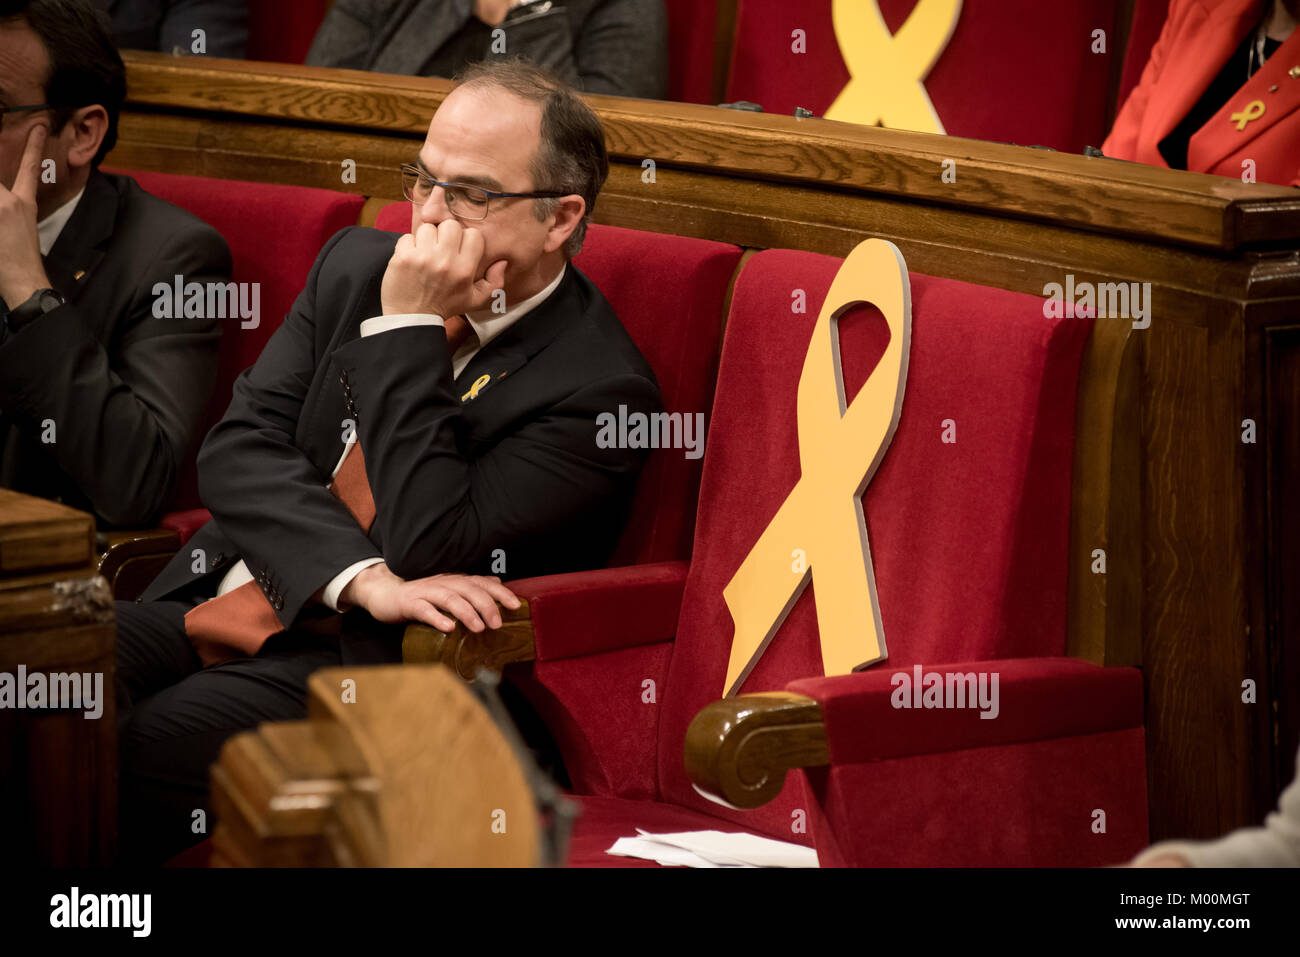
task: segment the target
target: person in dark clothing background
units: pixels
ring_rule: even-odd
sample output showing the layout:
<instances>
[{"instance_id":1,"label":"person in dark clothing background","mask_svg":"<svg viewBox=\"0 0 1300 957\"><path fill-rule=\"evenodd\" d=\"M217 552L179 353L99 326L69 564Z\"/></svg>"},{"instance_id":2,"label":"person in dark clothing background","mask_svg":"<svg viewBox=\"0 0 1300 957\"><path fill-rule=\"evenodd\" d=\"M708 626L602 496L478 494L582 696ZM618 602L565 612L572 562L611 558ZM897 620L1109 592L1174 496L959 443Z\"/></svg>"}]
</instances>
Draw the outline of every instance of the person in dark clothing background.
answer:
<instances>
[{"instance_id":1,"label":"person in dark clothing background","mask_svg":"<svg viewBox=\"0 0 1300 957\"><path fill-rule=\"evenodd\" d=\"M308 65L357 69L408 75L453 76L470 62L519 55L547 69L583 92L663 99L667 94L667 25L663 0L476 0L337 0L322 23L306 60Z\"/></svg>"}]
</instances>

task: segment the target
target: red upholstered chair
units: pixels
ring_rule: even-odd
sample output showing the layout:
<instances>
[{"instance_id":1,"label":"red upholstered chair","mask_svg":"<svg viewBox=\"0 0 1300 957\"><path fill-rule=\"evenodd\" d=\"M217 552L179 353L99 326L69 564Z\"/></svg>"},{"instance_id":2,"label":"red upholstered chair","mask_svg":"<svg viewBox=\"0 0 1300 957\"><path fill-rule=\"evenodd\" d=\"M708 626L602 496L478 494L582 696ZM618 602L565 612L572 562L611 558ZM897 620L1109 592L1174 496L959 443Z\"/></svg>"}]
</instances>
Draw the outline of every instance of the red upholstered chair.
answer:
<instances>
[{"instance_id":1,"label":"red upholstered chair","mask_svg":"<svg viewBox=\"0 0 1300 957\"><path fill-rule=\"evenodd\" d=\"M234 282L260 283L259 322L255 328L243 328L240 319L228 320L222 335L218 377L201 436L226 412L235 378L257 359L269 338L283 320L304 285L312 264L326 241L343 227L356 224L365 199L360 196L327 190L158 173L121 170L136 179L143 189L198 216L220 232L231 248ZM174 511L163 518L161 524L180 533L182 544L210 517L198 498L196 468L192 459L178 486Z\"/></svg>"},{"instance_id":2,"label":"red upholstered chair","mask_svg":"<svg viewBox=\"0 0 1300 957\"><path fill-rule=\"evenodd\" d=\"M666 0L668 24L669 64L669 99L677 102L712 103L716 102L713 90L715 67L715 46L717 38L718 5L714 3L702 3L697 0Z\"/></svg>"},{"instance_id":3,"label":"red upholstered chair","mask_svg":"<svg viewBox=\"0 0 1300 957\"><path fill-rule=\"evenodd\" d=\"M574 263L601 289L656 374L667 412L704 413L706 424L711 407L725 294L742 252L735 245L593 224ZM609 564L616 565L682 560L690 555L702 459L686 459L679 449L652 451L641 473L632 512ZM376 228L408 233L411 221L410 203L402 202L387 205L376 217Z\"/></svg>"},{"instance_id":4,"label":"red upholstered chair","mask_svg":"<svg viewBox=\"0 0 1300 957\"><path fill-rule=\"evenodd\" d=\"M300 64L304 62L317 31L333 0L249 0L249 35L247 58L251 60Z\"/></svg>"},{"instance_id":5,"label":"red upholstered chair","mask_svg":"<svg viewBox=\"0 0 1300 957\"><path fill-rule=\"evenodd\" d=\"M628 864L603 853L618 837L645 830L740 829L815 846L823 865L1100 865L1124 860L1147 843L1142 683L1137 669L1101 667L1064 656L1076 389L1091 320L1044 318L1041 299L950 280L911 275L913 322L907 389L895 437L863 500L889 658L852 676L823 677L814 606L817 572L735 698L720 704L733 626L721 592L800 476L795 413L797 384L815 318L840 261L807 253L768 250L748 261L736 282L726 328L691 562L511 582L529 604L532 659L505 672L529 697L558 741L583 811L572 841L571 865ZM688 776L683 756L688 727L703 708L725 732L773 699L744 696L774 690L806 695L796 741L820 735L810 769L772 780L774 800L752 811L728 808L705 799ZM907 710L891 707L894 673L935 672L999 674L999 715L983 720L975 710ZM840 321L840 348L850 402L885 348L888 329L872 306ZM806 291L807 313L791 314L795 289ZM768 773L763 766L747 766L752 788Z\"/></svg>"},{"instance_id":6,"label":"red upholstered chair","mask_svg":"<svg viewBox=\"0 0 1300 957\"><path fill-rule=\"evenodd\" d=\"M923 83L948 135L1081 151L1085 145L1099 146L1106 132L1106 101L1111 58L1123 54L1117 49L1117 0L1084 0L1072 3L1044 3L1039 0L964 0L954 33ZM832 0L808 0L794 5L784 0L740 0L726 98L759 102L769 112L790 114L797 105L823 115L850 78L832 27ZM897 32L916 4L914 0L879 0L879 8L890 31ZM1106 30L1106 54L1091 53L1094 29ZM792 30L805 30L806 53L792 51Z\"/></svg>"}]
</instances>

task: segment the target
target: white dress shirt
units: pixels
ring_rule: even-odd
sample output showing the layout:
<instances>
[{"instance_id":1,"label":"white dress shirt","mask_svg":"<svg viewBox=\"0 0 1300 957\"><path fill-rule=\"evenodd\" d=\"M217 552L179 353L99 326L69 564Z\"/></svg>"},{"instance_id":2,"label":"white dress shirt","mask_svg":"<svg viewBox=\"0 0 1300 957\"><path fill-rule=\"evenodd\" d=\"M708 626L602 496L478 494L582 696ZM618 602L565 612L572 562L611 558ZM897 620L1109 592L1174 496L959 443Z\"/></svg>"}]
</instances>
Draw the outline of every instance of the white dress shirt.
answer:
<instances>
[{"instance_id":1,"label":"white dress shirt","mask_svg":"<svg viewBox=\"0 0 1300 957\"><path fill-rule=\"evenodd\" d=\"M467 336L453 357L453 376L458 377L476 353L550 296L558 287L568 269L566 265L545 288L500 314L489 309L468 313L467 318L476 336ZM430 314L400 314L375 317L362 321L359 334L364 337L402 328L417 326L444 326L443 317ZM382 556L377 555L350 565L337 574L324 588L321 595L323 604L336 612L341 610L338 603L342 591L361 570L384 561ZM252 580L252 574L241 559L222 579L217 594L222 595ZM357 437L354 429L332 473L332 477L337 474Z\"/></svg>"},{"instance_id":2,"label":"white dress shirt","mask_svg":"<svg viewBox=\"0 0 1300 957\"><path fill-rule=\"evenodd\" d=\"M75 210L84 192L84 187L73 198L41 220L37 224L40 254L44 257L48 255L56 242L63 229Z\"/></svg>"}]
</instances>

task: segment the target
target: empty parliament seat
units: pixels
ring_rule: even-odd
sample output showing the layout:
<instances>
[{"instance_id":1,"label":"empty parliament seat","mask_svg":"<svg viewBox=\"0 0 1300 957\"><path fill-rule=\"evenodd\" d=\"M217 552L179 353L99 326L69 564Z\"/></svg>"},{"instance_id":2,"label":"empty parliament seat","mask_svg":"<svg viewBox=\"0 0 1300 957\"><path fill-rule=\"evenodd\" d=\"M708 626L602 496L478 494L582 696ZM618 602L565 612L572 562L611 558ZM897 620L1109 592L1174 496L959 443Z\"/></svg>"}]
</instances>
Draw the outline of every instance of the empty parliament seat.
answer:
<instances>
[{"instance_id":1,"label":"empty parliament seat","mask_svg":"<svg viewBox=\"0 0 1300 957\"><path fill-rule=\"evenodd\" d=\"M530 698L556 737L585 813L576 825L570 864L617 864L602 851L640 826L649 830L744 829L816 847L824 865L1097 865L1123 860L1145 844L1147 831L1141 677L1135 668L1104 668L1066 657L1068 538L1076 392L1089 319L1045 319L1039 298L913 273L911 366L896 435L863 500L889 658L860 674L823 678L812 581L739 691L796 691L824 715L830 764L790 775L776 798L757 810L728 809L701 796L682 759L688 724L722 694L733 626L722 591L800 476L794 397L815 317L840 261L823 255L770 250L751 258L737 279L726 329L691 563L553 576L510 583L529 604L535 659L506 671ZM999 716L891 709L892 674L930 671L1000 673ZM841 326L840 350L850 402L885 347L887 329L869 309ZM807 315L791 314L794 290L806 292ZM1105 833L1093 833L1097 808L1106 814Z\"/></svg>"},{"instance_id":2,"label":"empty parliament seat","mask_svg":"<svg viewBox=\"0 0 1300 957\"><path fill-rule=\"evenodd\" d=\"M1112 58L1124 55L1117 36L1120 4L1113 0L1091 0L1075 4L1050 4L1032 0L963 0L948 41L924 79L925 88L946 133L955 136L1051 147L1078 153L1087 145L1099 146L1107 129L1106 100ZM756 101L769 112L789 114L798 106L823 116L855 72L842 54L832 18L832 0L791 4L781 0L739 0L726 99ZM872 69L876 39L854 36L863 51L859 82L877 84L881 101L900 101L915 80ZM917 5L913 0L879 0L879 9L891 35L878 38L880 45L898 42L898 31ZM931 36L909 38L912 54L927 53L943 39L941 31ZM1095 30L1104 31L1105 53L1093 52Z\"/></svg>"}]
</instances>

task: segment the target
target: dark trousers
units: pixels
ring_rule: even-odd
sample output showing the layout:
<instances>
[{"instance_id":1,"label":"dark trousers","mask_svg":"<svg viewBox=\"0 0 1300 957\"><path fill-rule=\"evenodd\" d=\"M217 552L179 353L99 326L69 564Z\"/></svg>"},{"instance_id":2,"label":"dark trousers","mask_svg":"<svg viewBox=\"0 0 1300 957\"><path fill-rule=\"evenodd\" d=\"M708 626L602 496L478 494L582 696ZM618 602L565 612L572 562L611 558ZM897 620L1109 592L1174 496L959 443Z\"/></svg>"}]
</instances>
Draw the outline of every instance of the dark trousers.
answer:
<instances>
[{"instance_id":1,"label":"dark trousers","mask_svg":"<svg viewBox=\"0 0 1300 957\"><path fill-rule=\"evenodd\" d=\"M272 636L257 655L204 668L185 634L183 617L195 601L162 601L141 603L118 601L116 607L118 633L116 662L119 735L119 860L126 865L155 866L211 835L213 821L209 800L209 771L227 737L265 722L306 719L306 679L318 669L341 664L337 636L290 631Z\"/></svg>"},{"instance_id":2,"label":"dark trousers","mask_svg":"<svg viewBox=\"0 0 1300 957\"><path fill-rule=\"evenodd\" d=\"M265 722L303 720L307 713L307 679L320 668L357 663L353 650L342 661L338 636L295 629L272 635L257 655L203 668L184 631L184 615L199 601L115 602L118 634L116 655L119 738L119 860L125 865L157 866L211 835L214 822L209 799L209 771L227 738ZM559 750L545 725L520 692L504 681L499 687L500 696L539 769L565 787L570 784ZM400 660L400 643L381 643L370 646L369 663Z\"/></svg>"}]
</instances>

